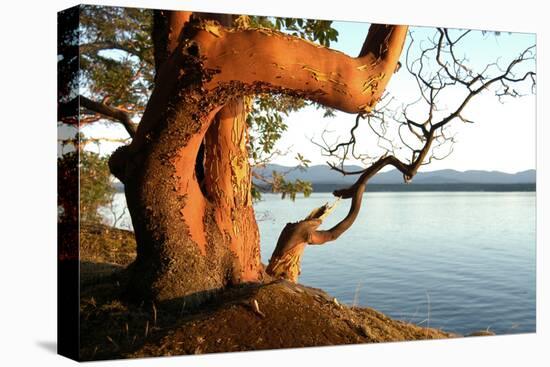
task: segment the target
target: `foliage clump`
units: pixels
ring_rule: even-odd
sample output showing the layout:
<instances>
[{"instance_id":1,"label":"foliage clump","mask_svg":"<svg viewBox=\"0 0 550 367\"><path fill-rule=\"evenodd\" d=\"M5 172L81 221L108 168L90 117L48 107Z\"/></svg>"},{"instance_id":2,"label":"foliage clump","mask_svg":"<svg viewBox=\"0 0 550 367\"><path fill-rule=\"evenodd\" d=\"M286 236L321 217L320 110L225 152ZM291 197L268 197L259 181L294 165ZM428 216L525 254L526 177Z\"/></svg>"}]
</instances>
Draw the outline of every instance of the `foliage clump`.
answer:
<instances>
[{"instance_id":1,"label":"foliage clump","mask_svg":"<svg viewBox=\"0 0 550 367\"><path fill-rule=\"evenodd\" d=\"M58 173L59 193L58 210L59 212L58 221L62 222L77 223L79 219L86 222L101 223L102 218L98 210L101 206L108 205L112 200L115 190L112 184L112 178L108 166L108 157L101 156L97 153L86 151L73 151L64 154L58 158Z\"/></svg>"},{"instance_id":2,"label":"foliage clump","mask_svg":"<svg viewBox=\"0 0 550 367\"><path fill-rule=\"evenodd\" d=\"M101 222L101 216L98 211L99 208L108 204L112 201L112 197L115 192L111 179L111 176L108 165L108 157L102 156L93 152L83 151L80 155L80 198L81 220L89 222Z\"/></svg>"}]
</instances>

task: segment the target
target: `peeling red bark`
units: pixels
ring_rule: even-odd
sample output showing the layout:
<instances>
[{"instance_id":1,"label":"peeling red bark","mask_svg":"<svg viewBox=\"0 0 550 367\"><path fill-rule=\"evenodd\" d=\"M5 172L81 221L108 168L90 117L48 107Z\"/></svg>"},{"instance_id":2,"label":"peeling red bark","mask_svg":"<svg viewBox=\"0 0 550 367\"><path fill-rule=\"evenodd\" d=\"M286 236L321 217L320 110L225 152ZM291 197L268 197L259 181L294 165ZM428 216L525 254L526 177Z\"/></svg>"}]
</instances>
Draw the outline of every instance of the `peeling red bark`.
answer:
<instances>
[{"instance_id":1,"label":"peeling red bark","mask_svg":"<svg viewBox=\"0 0 550 367\"><path fill-rule=\"evenodd\" d=\"M351 113L370 111L379 99L396 68L407 32L407 26L375 26L373 31L369 32L362 55L352 58L340 52L328 49L294 37L277 32L252 30L234 31L229 32L220 27L197 31L196 40L206 58L205 66L219 71L205 87L214 88L219 85L234 80L238 80L246 84L261 82L277 87L306 92L323 105ZM383 44L379 43L380 39L384 39Z\"/></svg>"},{"instance_id":2,"label":"peeling red bark","mask_svg":"<svg viewBox=\"0 0 550 367\"><path fill-rule=\"evenodd\" d=\"M200 189L194 169L196 156L203 138L204 134L196 134L189 139L187 145L178 150L175 157L171 163L174 167L175 177L177 181L176 194L188 198L186 205L181 208L181 220L189 227L189 236L197 245L202 255L206 257L206 239L204 221L204 217L206 206L206 201Z\"/></svg>"},{"instance_id":3,"label":"peeling red bark","mask_svg":"<svg viewBox=\"0 0 550 367\"><path fill-rule=\"evenodd\" d=\"M251 173L247 148L248 134L246 122L247 109L242 97L230 102L218 113L205 138L205 154L204 158L205 174L204 186L210 201L214 207L214 215L218 228L222 231L225 240L235 257L235 263L233 269L233 283L261 280L262 274L262 268L260 260L259 241L259 234L252 204L251 189Z\"/></svg>"}]
</instances>

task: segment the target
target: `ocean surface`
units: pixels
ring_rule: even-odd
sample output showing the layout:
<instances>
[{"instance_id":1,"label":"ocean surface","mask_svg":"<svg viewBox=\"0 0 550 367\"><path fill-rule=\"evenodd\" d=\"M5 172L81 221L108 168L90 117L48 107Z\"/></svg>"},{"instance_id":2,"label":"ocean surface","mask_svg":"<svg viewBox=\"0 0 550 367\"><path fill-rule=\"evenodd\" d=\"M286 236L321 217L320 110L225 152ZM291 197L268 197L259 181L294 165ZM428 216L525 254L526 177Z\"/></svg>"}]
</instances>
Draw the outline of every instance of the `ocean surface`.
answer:
<instances>
[{"instance_id":1,"label":"ocean surface","mask_svg":"<svg viewBox=\"0 0 550 367\"><path fill-rule=\"evenodd\" d=\"M372 307L394 318L463 334L487 329L498 334L535 332L535 295L536 265L535 192L375 192L365 194L362 209L354 225L336 241L320 246L307 246L302 263L301 283L322 289L346 304ZM295 202L280 199L279 195L263 194L263 200L255 205L261 237L262 261L267 264L279 234L286 223L302 219L314 208L334 199L330 193L315 193L308 198L298 197ZM350 201L344 200L332 213L321 228L328 228L346 215ZM123 194L117 194L115 209L119 212L124 204ZM124 216L117 226L128 226L128 216Z\"/></svg>"}]
</instances>

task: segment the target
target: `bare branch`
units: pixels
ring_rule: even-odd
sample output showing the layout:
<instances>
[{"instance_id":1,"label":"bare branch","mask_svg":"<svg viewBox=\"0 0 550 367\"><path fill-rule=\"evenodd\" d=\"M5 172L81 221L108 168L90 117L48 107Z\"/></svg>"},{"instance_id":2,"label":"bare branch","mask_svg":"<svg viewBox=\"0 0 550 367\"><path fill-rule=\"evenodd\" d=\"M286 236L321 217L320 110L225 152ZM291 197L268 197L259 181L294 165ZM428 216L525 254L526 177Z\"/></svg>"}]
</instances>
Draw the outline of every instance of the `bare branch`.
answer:
<instances>
[{"instance_id":1,"label":"bare branch","mask_svg":"<svg viewBox=\"0 0 550 367\"><path fill-rule=\"evenodd\" d=\"M74 116L74 111L77 111L76 106L79 106L94 113L94 115L89 119L86 117L78 120L79 123L94 122L100 119L96 114L99 114L112 120L118 121L123 125L132 139L134 137L136 130L136 125L131 120L129 113L121 108L117 108L107 105L107 104L94 101L84 96L80 95L68 102L62 103L58 106L58 121L66 121L69 119L76 121L76 117Z\"/></svg>"}]
</instances>

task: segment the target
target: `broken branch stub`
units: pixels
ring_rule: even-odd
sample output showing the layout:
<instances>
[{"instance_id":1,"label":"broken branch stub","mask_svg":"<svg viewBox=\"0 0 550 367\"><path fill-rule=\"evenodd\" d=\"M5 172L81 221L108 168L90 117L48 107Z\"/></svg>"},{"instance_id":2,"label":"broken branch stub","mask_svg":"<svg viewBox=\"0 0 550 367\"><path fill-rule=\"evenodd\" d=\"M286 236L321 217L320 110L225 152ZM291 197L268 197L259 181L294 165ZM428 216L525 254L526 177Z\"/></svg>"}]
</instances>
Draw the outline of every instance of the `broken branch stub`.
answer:
<instances>
[{"instance_id":1,"label":"broken branch stub","mask_svg":"<svg viewBox=\"0 0 550 367\"><path fill-rule=\"evenodd\" d=\"M312 210L311 213L302 220L294 223L287 223L280 234L276 247L269 262L266 272L273 277L285 279L293 282L297 282L300 271L301 258L306 245L312 242L314 234L323 221L334 209L341 199L339 198L332 204L327 203L319 207Z\"/></svg>"}]
</instances>

